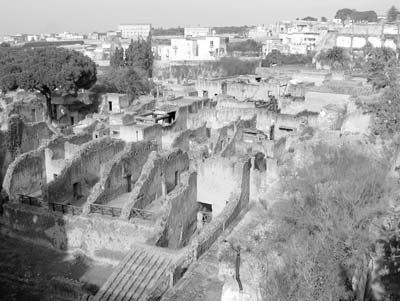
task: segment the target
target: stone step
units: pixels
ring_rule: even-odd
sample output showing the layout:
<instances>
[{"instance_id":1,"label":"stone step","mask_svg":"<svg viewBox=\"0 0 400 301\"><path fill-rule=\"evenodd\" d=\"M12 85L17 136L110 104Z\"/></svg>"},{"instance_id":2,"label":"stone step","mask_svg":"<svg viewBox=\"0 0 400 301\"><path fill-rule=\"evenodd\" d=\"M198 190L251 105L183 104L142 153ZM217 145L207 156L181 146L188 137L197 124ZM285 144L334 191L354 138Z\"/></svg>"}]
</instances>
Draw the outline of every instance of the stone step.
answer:
<instances>
[{"instance_id":1,"label":"stone step","mask_svg":"<svg viewBox=\"0 0 400 301\"><path fill-rule=\"evenodd\" d=\"M133 296L133 300L147 300L146 295L151 294L156 287L160 280L162 280L163 276L166 277L170 277L164 272L166 272L171 262L170 258L169 260L164 260L160 266L156 269L153 269L153 273L149 274L149 275L143 282L139 284L137 289L134 295Z\"/></svg>"},{"instance_id":2,"label":"stone step","mask_svg":"<svg viewBox=\"0 0 400 301\"><path fill-rule=\"evenodd\" d=\"M160 256L155 256L148 266L145 269L139 276L136 280L132 286L128 291L124 299L125 300L137 300L137 298L132 298L134 294L138 292L140 285L149 281L154 274L156 273L157 269L161 266L163 262L163 258L159 257ZM149 279L147 278L150 277Z\"/></svg>"},{"instance_id":3,"label":"stone step","mask_svg":"<svg viewBox=\"0 0 400 301\"><path fill-rule=\"evenodd\" d=\"M96 295L96 297L100 298L104 298L104 294L108 291L109 291L112 286L119 282L120 279L123 274L121 274L121 270L122 271L130 266L128 263L131 259L138 255L134 252L132 252L126 256L125 257L121 263L120 263L107 280ZM118 279L118 282L116 282L116 279ZM114 288L115 287L111 288L114 289Z\"/></svg>"},{"instance_id":4,"label":"stone step","mask_svg":"<svg viewBox=\"0 0 400 301\"><path fill-rule=\"evenodd\" d=\"M135 245L130 252L118 266L117 268L95 296L94 300L116 300L120 301L125 300L147 300L148 298L159 285L163 281L168 281L168 276L166 272L173 261L174 255L171 251L152 246L142 245Z\"/></svg>"},{"instance_id":5,"label":"stone step","mask_svg":"<svg viewBox=\"0 0 400 301\"><path fill-rule=\"evenodd\" d=\"M115 290L110 293L112 293L111 298L107 299L108 300L121 300L126 293L126 292L130 285L130 283L136 276L142 268L146 265L149 260L149 259L146 253L144 252L138 259L138 260L133 263L127 272L123 274L123 278L122 279Z\"/></svg>"},{"instance_id":6,"label":"stone step","mask_svg":"<svg viewBox=\"0 0 400 301\"><path fill-rule=\"evenodd\" d=\"M135 288L134 284L140 279L142 274L145 274L151 265L152 259L153 261L154 254L149 254L140 266L139 265L133 274L128 276L130 278L127 282L121 295L118 295L121 299L118 300L126 300L126 296L128 295L130 290L134 290Z\"/></svg>"},{"instance_id":7,"label":"stone step","mask_svg":"<svg viewBox=\"0 0 400 301\"><path fill-rule=\"evenodd\" d=\"M114 295L118 295L119 291L123 288L120 286L122 286L126 283L129 278L129 276L136 267L135 265L139 263L145 259L146 255L146 253L140 250L135 250L130 258L130 259L123 267L120 271L118 277L115 278L112 284L107 289L108 293L104 296L104 300L108 300L114 296Z\"/></svg>"}]
</instances>

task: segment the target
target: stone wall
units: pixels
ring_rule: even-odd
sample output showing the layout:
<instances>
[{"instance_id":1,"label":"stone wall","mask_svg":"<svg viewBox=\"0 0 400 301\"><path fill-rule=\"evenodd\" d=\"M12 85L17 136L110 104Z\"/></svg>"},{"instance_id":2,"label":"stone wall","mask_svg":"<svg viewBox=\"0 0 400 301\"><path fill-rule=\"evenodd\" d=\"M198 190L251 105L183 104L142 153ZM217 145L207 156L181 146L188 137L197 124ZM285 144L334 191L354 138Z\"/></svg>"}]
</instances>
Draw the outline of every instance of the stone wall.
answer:
<instances>
[{"instance_id":1,"label":"stone wall","mask_svg":"<svg viewBox=\"0 0 400 301\"><path fill-rule=\"evenodd\" d=\"M223 80L196 80L196 88L199 94L202 95L203 91L208 91L208 95L213 98L217 95L223 94L222 87L223 83L227 82L226 83L227 90L225 94L236 98L242 101L248 98L259 100L268 100L268 93L272 93L274 95L279 95L279 84L275 83L260 83L256 84L235 82Z\"/></svg>"},{"instance_id":2,"label":"stone wall","mask_svg":"<svg viewBox=\"0 0 400 301\"><path fill-rule=\"evenodd\" d=\"M155 153L156 152L151 153L146 163L142 168L142 172L135 186L129 196L132 201L123 208L121 219L129 219L131 216L131 212L133 208L143 209L152 202L165 194L166 195L173 190L180 181L180 177L181 173L189 169L189 158L187 153L179 149L175 149L170 151Z\"/></svg>"},{"instance_id":3,"label":"stone wall","mask_svg":"<svg viewBox=\"0 0 400 301\"><path fill-rule=\"evenodd\" d=\"M133 187L141 174L143 165L145 164L150 153L157 150L157 145L147 141L131 143L126 146L124 150L116 156L109 162L104 165L100 181L94 186L92 192L87 201L87 206L93 203L100 204L106 204L113 199L124 193L128 192L128 178L131 182L130 186Z\"/></svg>"},{"instance_id":4,"label":"stone wall","mask_svg":"<svg viewBox=\"0 0 400 301\"><path fill-rule=\"evenodd\" d=\"M68 252L79 251L94 259L117 262L121 260L130 249L130 246L135 243L144 243L151 237L157 235L152 224L136 223L132 222L128 223L117 219L108 219L100 216L96 217L75 216L58 214L41 208L18 204L8 203L4 205L4 214L0 226L2 233L22 239L35 244L39 244L59 250Z\"/></svg>"},{"instance_id":5,"label":"stone wall","mask_svg":"<svg viewBox=\"0 0 400 301\"><path fill-rule=\"evenodd\" d=\"M38 122L40 123L24 124L23 128L21 148L21 154L39 148L39 146L47 142L53 137L54 137L54 133L53 133L45 122Z\"/></svg>"},{"instance_id":6,"label":"stone wall","mask_svg":"<svg viewBox=\"0 0 400 301\"><path fill-rule=\"evenodd\" d=\"M175 138L172 143L172 148L179 148L185 151L189 151L190 149L190 141L192 140L199 141L203 141L207 139L207 130L205 122L202 126L196 129L189 129L181 133L176 137Z\"/></svg>"},{"instance_id":7,"label":"stone wall","mask_svg":"<svg viewBox=\"0 0 400 301\"><path fill-rule=\"evenodd\" d=\"M115 155L123 150L125 146L124 141L112 139L108 137L105 137L100 139L91 141L83 145L81 150L70 160L57 178L43 187L43 194L45 199L50 202L63 202L72 200L73 196L73 184L80 183L81 187L80 192L82 194L82 198L85 199L89 196L92 188L100 179L102 165L111 160Z\"/></svg>"},{"instance_id":8,"label":"stone wall","mask_svg":"<svg viewBox=\"0 0 400 301\"><path fill-rule=\"evenodd\" d=\"M16 200L19 194L26 195L30 195L36 193L41 190L42 185L46 182L45 165L45 159L44 146L35 150L18 156L10 165L7 170L4 180L3 187L11 200Z\"/></svg>"},{"instance_id":9,"label":"stone wall","mask_svg":"<svg viewBox=\"0 0 400 301\"><path fill-rule=\"evenodd\" d=\"M190 244L179 253L179 258L171 268L171 273L173 276L173 285L177 282L189 265L198 259L201 255L205 253L218 238L221 234L233 221L248 204L249 203L250 173L251 164L249 157L240 161L243 167L240 181L241 185L237 189L237 193L233 195L219 216L213 219L211 223L207 224L202 230L198 236L194 237Z\"/></svg>"},{"instance_id":10,"label":"stone wall","mask_svg":"<svg viewBox=\"0 0 400 301\"><path fill-rule=\"evenodd\" d=\"M167 247L171 249L178 249L186 246L196 229L197 223L197 213L201 208L200 204L197 201L197 174L193 171L182 173L181 180L181 184L174 189L171 193L167 195L166 201L168 218L165 224L162 228L164 228L164 235L158 240L158 246Z\"/></svg>"}]
</instances>

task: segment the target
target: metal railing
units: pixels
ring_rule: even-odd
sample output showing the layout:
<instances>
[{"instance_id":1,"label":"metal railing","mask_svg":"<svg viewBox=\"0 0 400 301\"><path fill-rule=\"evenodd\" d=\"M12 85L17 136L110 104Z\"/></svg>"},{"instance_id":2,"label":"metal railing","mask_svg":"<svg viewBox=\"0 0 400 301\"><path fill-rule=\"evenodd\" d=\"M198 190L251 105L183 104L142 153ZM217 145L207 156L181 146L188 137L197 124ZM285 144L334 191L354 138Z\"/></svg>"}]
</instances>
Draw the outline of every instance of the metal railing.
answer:
<instances>
[{"instance_id":1,"label":"metal railing","mask_svg":"<svg viewBox=\"0 0 400 301\"><path fill-rule=\"evenodd\" d=\"M103 205L95 204L90 204L90 212L92 213L96 213L107 216L116 217L120 217L122 213L122 209L120 208L107 206Z\"/></svg>"},{"instance_id":2,"label":"metal railing","mask_svg":"<svg viewBox=\"0 0 400 301\"><path fill-rule=\"evenodd\" d=\"M63 214L81 215L83 212L83 208L66 204L54 203L49 203L49 208L50 210L55 212L59 212Z\"/></svg>"}]
</instances>

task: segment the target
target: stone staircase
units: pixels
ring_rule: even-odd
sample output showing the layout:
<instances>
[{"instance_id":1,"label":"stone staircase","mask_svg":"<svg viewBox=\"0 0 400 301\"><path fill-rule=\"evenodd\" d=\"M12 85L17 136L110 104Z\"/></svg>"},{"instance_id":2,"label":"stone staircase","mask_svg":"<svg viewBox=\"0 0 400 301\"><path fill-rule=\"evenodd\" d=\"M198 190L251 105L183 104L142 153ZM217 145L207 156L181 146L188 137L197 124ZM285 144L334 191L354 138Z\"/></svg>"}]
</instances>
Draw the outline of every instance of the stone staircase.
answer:
<instances>
[{"instance_id":1,"label":"stone staircase","mask_svg":"<svg viewBox=\"0 0 400 301\"><path fill-rule=\"evenodd\" d=\"M172 263L174 258L173 254L161 248L146 246L135 246L119 265L92 300L142 300L149 300L150 297L156 290L160 296L169 287L165 284L169 281L168 269Z\"/></svg>"}]
</instances>

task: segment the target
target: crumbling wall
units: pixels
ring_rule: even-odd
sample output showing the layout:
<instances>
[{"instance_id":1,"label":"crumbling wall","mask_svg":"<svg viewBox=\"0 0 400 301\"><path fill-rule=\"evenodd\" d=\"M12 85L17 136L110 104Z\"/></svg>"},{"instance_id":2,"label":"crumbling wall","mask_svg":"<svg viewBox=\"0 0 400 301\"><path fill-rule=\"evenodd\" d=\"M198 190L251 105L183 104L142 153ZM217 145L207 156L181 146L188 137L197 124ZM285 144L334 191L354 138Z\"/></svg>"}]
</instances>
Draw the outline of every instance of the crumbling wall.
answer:
<instances>
[{"instance_id":1,"label":"crumbling wall","mask_svg":"<svg viewBox=\"0 0 400 301\"><path fill-rule=\"evenodd\" d=\"M149 155L152 151L157 151L157 145L147 141L142 141L144 142L131 143L126 146L123 152L120 153L104 166L100 181L95 185L87 201L88 205L92 203L102 204L106 204L113 199L122 194L128 192L128 179L132 188L133 187L141 174L142 168L146 162Z\"/></svg>"},{"instance_id":2,"label":"crumbling wall","mask_svg":"<svg viewBox=\"0 0 400 301\"><path fill-rule=\"evenodd\" d=\"M163 133L183 131L187 129L188 111L188 107L184 106L183 107L179 107L176 112L175 120L172 124L164 126L163 127Z\"/></svg>"},{"instance_id":3,"label":"crumbling wall","mask_svg":"<svg viewBox=\"0 0 400 301\"><path fill-rule=\"evenodd\" d=\"M239 214L249 203L250 175L251 162L249 158L245 158L238 162L242 165L242 170L240 182L241 184L236 193L232 195L225 207L219 216L215 218L201 230L200 234L192 239L189 245L182 250L179 254L180 256L171 267L171 271L174 285L182 275L182 271L186 270L188 267L210 248L212 244L216 241L221 234L233 221Z\"/></svg>"},{"instance_id":4,"label":"crumbling wall","mask_svg":"<svg viewBox=\"0 0 400 301\"><path fill-rule=\"evenodd\" d=\"M159 240L158 246L167 247L171 249L178 249L186 246L196 229L197 219L197 213L201 208L200 204L197 201L197 175L195 171L184 172L181 178L181 184L174 189L166 198L166 203L168 208L167 213L168 218L164 226L164 235Z\"/></svg>"},{"instance_id":5,"label":"crumbling wall","mask_svg":"<svg viewBox=\"0 0 400 301\"><path fill-rule=\"evenodd\" d=\"M3 187L11 200L16 200L19 194L25 195L29 195L41 190L42 185L46 182L45 165L45 160L44 149L43 147L36 150L18 156L10 165L7 170L4 180Z\"/></svg>"},{"instance_id":6,"label":"crumbling wall","mask_svg":"<svg viewBox=\"0 0 400 301\"><path fill-rule=\"evenodd\" d=\"M45 122L41 122L37 123L29 124L24 124L22 134L21 153L24 153L38 148L42 145L50 140L54 135L54 134Z\"/></svg>"},{"instance_id":7,"label":"crumbling wall","mask_svg":"<svg viewBox=\"0 0 400 301\"><path fill-rule=\"evenodd\" d=\"M241 101L249 98L258 100L261 99L267 100L270 92L274 95L279 95L279 83L261 83L257 84L236 82L223 80L196 80L196 88L200 96L204 91L208 91L208 94L212 97L216 95L223 94L222 86L225 81L227 89L225 94L236 98Z\"/></svg>"},{"instance_id":8,"label":"crumbling wall","mask_svg":"<svg viewBox=\"0 0 400 301\"><path fill-rule=\"evenodd\" d=\"M124 142L120 140L115 140L108 137L105 137L100 139L91 141L83 145L81 150L70 160L59 176L45 186L44 187L44 196L48 202L55 202L72 199L73 193L73 183L80 183L82 186L81 192L83 198L87 198L90 193L91 188L96 184L100 177L101 173L102 165L111 160L115 155L123 150L125 146Z\"/></svg>"},{"instance_id":9,"label":"crumbling wall","mask_svg":"<svg viewBox=\"0 0 400 301\"><path fill-rule=\"evenodd\" d=\"M55 177L58 176L66 164L68 159L72 158L80 149L81 145L90 141L92 136L88 133L81 133L81 134L65 137L61 136L54 139L50 141L45 149L46 182L48 183L54 180Z\"/></svg>"},{"instance_id":10,"label":"crumbling wall","mask_svg":"<svg viewBox=\"0 0 400 301\"><path fill-rule=\"evenodd\" d=\"M180 177L181 173L189 169L189 157L187 153L179 149L175 149L170 151L158 153L153 152L149 157L146 163L142 168L142 172L130 196L131 202L124 207L121 218L125 219L129 219L133 208L143 209L153 201L165 193L165 195L174 189L180 181Z\"/></svg>"},{"instance_id":11,"label":"crumbling wall","mask_svg":"<svg viewBox=\"0 0 400 301\"><path fill-rule=\"evenodd\" d=\"M207 130L205 122L202 126L196 129L190 129L185 131L181 133L176 137L175 138L172 143L172 148L179 148L185 151L189 151L190 147L190 142L191 140L198 141L205 141L207 138Z\"/></svg>"},{"instance_id":12,"label":"crumbling wall","mask_svg":"<svg viewBox=\"0 0 400 301\"><path fill-rule=\"evenodd\" d=\"M113 261L120 261L130 249L131 245L135 243L145 243L149 237L155 236L156 234L152 224L127 222L116 219L108 219L101 217L91 217L67 215L63 215L46 210L42 208L18 204L8 203L4 205L4 218L0 224L1 232L37 244L39 244L59 250L72 252L79 251L94 259Z\"/></svg>"}]
</instances>

